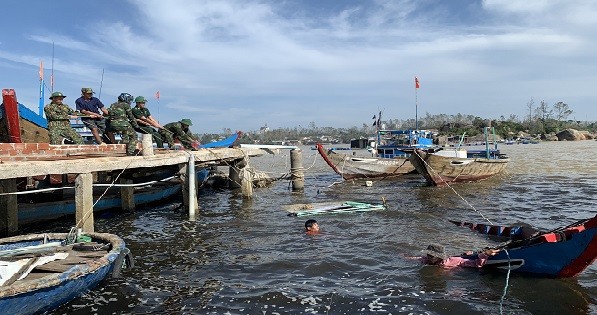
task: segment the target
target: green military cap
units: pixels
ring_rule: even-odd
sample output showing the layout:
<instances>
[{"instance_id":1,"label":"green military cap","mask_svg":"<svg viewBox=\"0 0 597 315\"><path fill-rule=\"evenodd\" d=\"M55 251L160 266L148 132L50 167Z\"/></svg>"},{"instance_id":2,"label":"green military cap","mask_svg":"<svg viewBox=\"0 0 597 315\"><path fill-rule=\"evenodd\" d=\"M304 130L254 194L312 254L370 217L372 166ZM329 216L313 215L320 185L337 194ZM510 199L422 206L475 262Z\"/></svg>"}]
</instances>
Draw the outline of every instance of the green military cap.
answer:
<instances>
[{"instance_id":1,"label":"green military cap","mask_svg":"<svg viewBox=\"0 0 597 315\"><path fill-rule=\"evenodd\" d=\"M84 94L89 93L94 94L95 92L91 89L93 88L82 88L81 91Z\"/></svg>"},{"instance_id":2,"label":"green military cap","mask_svg":"<svg viewBox=\"0 0 597 315\"><path fill-rule=\"evenodd\" d=\"M180 123L190 126L192 125L192 121L189 119L182 119L181 118Z\"/></svg>"},{"instance_id":3,"label":"green military cap","mask_svg":"<svg viewBox=\"0 0 597 315\"><path fill-rule=\"evenodd\" d=\"M139 96L137 97L136 97L134 101L137 103L145 103L147 102L147 98L146 100L143 96Z\"/></svg>"},{"instance_id":4,"label":"green military cap","mask_svg":"<svg viewBox=\"0 0 597 315\"><path fill-rule=\"evenodd\" d=\"M49 98L49 99L53 99L55 97L62 97L64 98L67 97L60 92L53 92Z\"/></svg>"}]
</instances>

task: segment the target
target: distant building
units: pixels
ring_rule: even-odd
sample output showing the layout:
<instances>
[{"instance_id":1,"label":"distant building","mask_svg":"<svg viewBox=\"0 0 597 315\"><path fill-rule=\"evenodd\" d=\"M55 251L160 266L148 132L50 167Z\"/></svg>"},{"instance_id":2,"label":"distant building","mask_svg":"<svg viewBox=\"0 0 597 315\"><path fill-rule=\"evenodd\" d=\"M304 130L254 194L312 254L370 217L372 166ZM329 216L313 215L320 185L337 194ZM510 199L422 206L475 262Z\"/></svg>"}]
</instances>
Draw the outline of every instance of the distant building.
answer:
<instances>
[{"instance_id":1,"label":"distant building","mask_svg":"<svg viewBox=\"0 0 597 315\"><path fill-rule=\"evenodd\" d=\"M365 138L362 138L358 139L351 139L350 143L350 147L352 148L361 149L367 148L369 144L369 140Z\"/></svg>"}]
</instances>

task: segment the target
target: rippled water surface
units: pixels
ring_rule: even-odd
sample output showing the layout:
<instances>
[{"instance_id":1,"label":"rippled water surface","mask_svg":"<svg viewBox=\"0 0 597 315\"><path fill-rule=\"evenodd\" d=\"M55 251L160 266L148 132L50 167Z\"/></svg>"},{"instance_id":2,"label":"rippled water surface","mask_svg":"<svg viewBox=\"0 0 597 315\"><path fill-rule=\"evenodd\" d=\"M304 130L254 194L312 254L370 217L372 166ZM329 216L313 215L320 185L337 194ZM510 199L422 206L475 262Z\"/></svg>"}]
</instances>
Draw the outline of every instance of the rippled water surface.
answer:
<instances>
[{"instance_id":1,"label":"rippled water surface","mask_svg":"<svg viewBox=\"0 0 597 315\"><path fill-rule=\"evenodd\" d=\"M597 312L597 266L593 265L575 279L546 279L512 274L506 286L506 273L484 273L474 269L445 270L436 266L423 266L406 256L418 255L429 242L440 242L453 254L494 244L489 240L466 229L454 227L447 219L483 222L481 214L496 224L527 223L539 228L549 229L597 214L597 141L583 141L502 146L501 150L512 157L505 174L482 182L454 185L452 189L425 186L423 179L414 175L391 181L375 181L372 187L365 187L362 181L334 184L340 180L309 147L303 149L303 163L307 170L305 193L291 193L288 181L280 181L268 188L256 189L252 200L243 200L237 191L207 190L200 192L199 200L201 212L195 222L189 222L185 211L175 202L129 214L96 217L96 230L120 235L136 257L136 268L125 272L123 279L106 279L99 287L57 310L55 314L163 313L169 314L398 314L585 314ZM314 216L320 223L322 233L311 237L303 233L305 217L288 217L280 206L297 203L349 200L379 203L384 197L389 205L386 211ZM289 153L252 158L249 165L278 177L289 169ZM66 221L54 229L67 229L72 222ZM508 292L500 303L505 287Z\"/></svg>"}]
</instances>

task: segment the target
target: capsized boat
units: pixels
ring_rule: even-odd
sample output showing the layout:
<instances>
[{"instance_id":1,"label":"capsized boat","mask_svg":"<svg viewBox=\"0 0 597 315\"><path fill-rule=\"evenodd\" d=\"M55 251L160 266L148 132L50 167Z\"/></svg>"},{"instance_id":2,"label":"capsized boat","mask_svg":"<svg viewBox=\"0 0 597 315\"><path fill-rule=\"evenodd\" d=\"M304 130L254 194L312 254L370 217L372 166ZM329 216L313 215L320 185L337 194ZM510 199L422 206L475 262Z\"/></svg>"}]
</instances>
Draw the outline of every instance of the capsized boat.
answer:
<instances>
[{"instance_id":1,"label":"capsized boat","mask_svg":"<svg viewBox=\"0 0 597 315\"><path fill-rule=\"evenodd\" d=\"M581 220L565 226L545 232L541 232L529 238L509 241L495 248L500 250L496 255L488 257L486 264L481 268L486 269L500 269L551 277L575 277L593 263L597 257L597 215L596 217ZM468 258L474 258L474 254Z\"/></svg>"},{"instance_id":2,"label":"capsized boat","mask_svg":"<svg viewBox=\"0 0 597 315\"><path fill-rule=\"evenodd\" d=\"M132 257L123 240L116 235L104 233L86 233L79 236L67 233L25 235L0 239L0 309L3 314L35 314L50 311L90 290L96 286L109 275L118 277L123 266L132 266Z\"/></svg>"}]
</instances>

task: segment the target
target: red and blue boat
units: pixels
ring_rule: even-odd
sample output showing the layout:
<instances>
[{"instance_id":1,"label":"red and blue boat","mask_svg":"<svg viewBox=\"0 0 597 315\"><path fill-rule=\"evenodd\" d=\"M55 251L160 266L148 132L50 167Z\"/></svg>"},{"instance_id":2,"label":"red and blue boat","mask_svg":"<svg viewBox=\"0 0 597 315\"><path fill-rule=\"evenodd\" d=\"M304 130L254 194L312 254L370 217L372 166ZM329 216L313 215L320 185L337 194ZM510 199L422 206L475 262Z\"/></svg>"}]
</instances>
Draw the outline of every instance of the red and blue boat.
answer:
<instances>
[{"instance_id":1,"label":"red and blue boat","mask_svg":"<svg viewBox=\"0 0 597 315\"><path fill-rule=\"evenodd\" d=\"M594 262L597 257L597 215L595 217L578 221L566 226L545 232L539 232L531 237L519 240L511 240L495 248L501 250L495 255L489 257L482 269L499 269L550 277L573 277L579 274Z\"/></svg>"}]
</instances>

